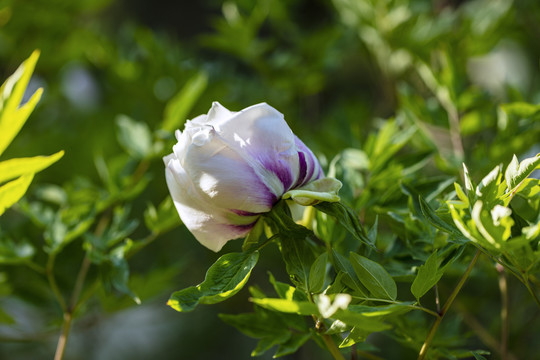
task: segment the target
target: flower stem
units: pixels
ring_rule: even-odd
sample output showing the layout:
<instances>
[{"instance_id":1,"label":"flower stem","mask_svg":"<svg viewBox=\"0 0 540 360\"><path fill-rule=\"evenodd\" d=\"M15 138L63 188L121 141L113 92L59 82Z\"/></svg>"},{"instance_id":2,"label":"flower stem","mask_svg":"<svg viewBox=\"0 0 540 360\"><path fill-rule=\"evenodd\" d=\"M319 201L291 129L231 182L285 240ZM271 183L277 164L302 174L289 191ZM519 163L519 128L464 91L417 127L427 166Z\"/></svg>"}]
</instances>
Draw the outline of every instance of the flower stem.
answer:
<instances>
[{"instance_id":1,"label":"flower stem","mask_svg":"<svg viewBox=\"0 0 540 360\"><path fill-rule=\"evenodd\" d=\"M471 272L480 254L480 250L477 250L473 258L467 268L465 272L445 303L434 323L431 328L421 349L419 353L418 360L423 360L426 356L428 350L442 320L460 291Z\"/></svg>"},{"instance_id":2,"label":"flower stem","mask_svg":"<svg viewBox=\"0 0 540 360\"><path fill-rule=\"evenodd\" d=\"M341 353L333 340L330 335L326 334L321 334L321 336L327 348L331 354L334 360L345 360L344 356Z\"/></svg>"}]
</instances>

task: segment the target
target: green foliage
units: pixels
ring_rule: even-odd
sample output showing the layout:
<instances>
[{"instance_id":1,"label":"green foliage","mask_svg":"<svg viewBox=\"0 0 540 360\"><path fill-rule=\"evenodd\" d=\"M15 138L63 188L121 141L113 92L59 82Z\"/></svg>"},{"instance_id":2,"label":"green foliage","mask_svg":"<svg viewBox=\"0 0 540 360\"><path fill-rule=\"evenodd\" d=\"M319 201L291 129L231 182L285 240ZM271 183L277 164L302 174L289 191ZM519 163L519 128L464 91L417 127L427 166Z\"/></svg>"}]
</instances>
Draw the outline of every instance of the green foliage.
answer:
<instances>
[{"instance_id":1,"label":"green foliage","mask_svg":"<svg viewBox=\"0 0 540 360\"><path fill-rule=\"evenodd\" d=\"M0 316L2 327L1 358L50 358L63 321L72 325L65 356L135 358L245 358L250 355L320 359L339 353L348 358L415 359L430 336L425 359L492 358L530 358L539 348L532 339L540 330L537 316L540 293L540 183L538 179L540 124L538 61L538 3L529 1L334 0L317 2L272 0L182 3L179 8L104 0L46 1L7 1L0 5L0 63L9 77L0 90ZM264 101L280 110L296 133L319 157L326 176L341 180L340 203L322 202L298 215L298 209L281 200L269 214L264 214L246 240L229 242L217 262L183 227L165 185L162 156L171 152L176 128L182 130L185 121L207 111L212 101L219 101L234 111ZM174 293L170 305L187 313L159 316L166 296L184 284L197 284L209 266L205 282ZM481 254L462 287L457 287L476 250ZM257 341L245 343L229 325ZM152 321L136 322L137 314L152 314ZM142 333L148 342L124 344ZM18 66L37 47L42 53L37 69L37 51ZM215 311L219 313L226 325L215 321Z\"/></svg>"},{"instance_id":2,"label":"green foliage","mask_svg":"<svg viewBox=\"0 0 540 360\"><path fill-rule=\"evenodd\" d=\"M39 101L43 90L39 88L23 105L21 102L39 57L39 51L36 50L0 87L0 156L19 132ZM61 151L49 156L40 156L29 158L16 158L0 162L0 215L19 200L26 192L35 174L51 165L62 157L65 152Z\"/></svg>"}]
</instances>

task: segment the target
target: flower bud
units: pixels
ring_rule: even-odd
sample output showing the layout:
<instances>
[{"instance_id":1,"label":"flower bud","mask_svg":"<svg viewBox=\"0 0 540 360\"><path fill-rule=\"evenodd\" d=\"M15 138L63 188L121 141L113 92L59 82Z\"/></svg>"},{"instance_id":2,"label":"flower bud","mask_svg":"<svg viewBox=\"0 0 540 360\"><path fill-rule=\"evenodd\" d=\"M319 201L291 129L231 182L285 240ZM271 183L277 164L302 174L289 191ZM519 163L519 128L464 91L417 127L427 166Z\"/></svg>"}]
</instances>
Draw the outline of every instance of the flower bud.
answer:
<instances>
[{"instance_id":1,"label":"flower bud","mask_svg":"<svg viewBox=\"0 0 540 360\"><path fill-rule=\"evenodd\" d=\"M173 146L173 153L164 157L167 184L181 219L201 244L216 252L229 240L245 236L252 228L261 214L268 212L272 207L287 191L299 188L324 176L317 159L301 140L293 134L281 113L265 103L254 105L239 112L231 112L215 101L209 112L186 122L184 132L176 131L177 144Z\"/></svg>"}]
</instances>

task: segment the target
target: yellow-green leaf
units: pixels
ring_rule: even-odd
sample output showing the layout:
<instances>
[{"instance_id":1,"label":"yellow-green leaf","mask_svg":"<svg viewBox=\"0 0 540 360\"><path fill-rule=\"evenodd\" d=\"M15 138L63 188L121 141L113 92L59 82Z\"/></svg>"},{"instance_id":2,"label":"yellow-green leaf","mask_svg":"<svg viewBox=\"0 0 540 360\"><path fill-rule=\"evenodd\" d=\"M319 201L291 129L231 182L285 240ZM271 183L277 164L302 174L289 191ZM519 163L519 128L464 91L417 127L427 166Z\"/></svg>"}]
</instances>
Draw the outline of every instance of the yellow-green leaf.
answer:
<instances>
[{"instance_id":1,"label":"yellow-green leaf","mask_svg":"<svg viewBox=\"0 0 540 360\"><path fill-rule=\"evenodd\" d=\"M34 174L27 174L20 177L15 180L9 182L0 187L0 215L2 215L5 211L8 208L18 201L26 192L33 178Z\"/></svg>"},{"instance_id":2,"label":"yellow-green leaf","mask_svg":"<svg viewBox=\"0 0 540 360\"><path fill-rule=\"evenodd\" d=\"M60 151L49 156L39 156L24 158L15 158L0 162L0 183L10 180L25 174L36 173L46 168L63 157L64 151Z\"/></svg>"},{"instance_id":3,"label":"yellow-green leaf","mask_svg":"<svg viewBox=\"0 0 540 360\"><path fill-rule=\"evenodd\" d=\"M12 76L6 80L0 89L0 156L17 134L24 124L29 115L41 97L42 89L38 89L27 103L18 109L36 64L39 57L39 51L35 50L29 58L22 63Z\"/></svg>"}]
</instances>

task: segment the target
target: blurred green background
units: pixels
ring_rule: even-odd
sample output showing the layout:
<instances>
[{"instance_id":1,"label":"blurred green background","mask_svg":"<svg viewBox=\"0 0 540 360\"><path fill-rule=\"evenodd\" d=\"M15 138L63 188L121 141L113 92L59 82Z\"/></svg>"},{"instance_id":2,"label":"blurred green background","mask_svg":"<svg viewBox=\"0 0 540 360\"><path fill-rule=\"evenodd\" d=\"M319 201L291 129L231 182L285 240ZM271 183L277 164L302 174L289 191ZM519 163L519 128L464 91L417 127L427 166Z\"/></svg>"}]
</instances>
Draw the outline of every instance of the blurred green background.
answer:
<instances>
[{"instance_id":1,"label":"blurred green background","mask_svg":"<svg viewBox=\"0 0 540 360\"><path fill-rule=\"evenodd\" d=\"M294 132L319 156L324 166L345 148L363 148L371 132L376 131L391 117L403 131L414 126L417 132L400 155L430 154L429 163L421 170L422 176L438 175L457 176L464 160L475 178L502 162L508 163L515 152L518 156L539 153L540 123L537 116L502 115L501 104L512 102L540 103L540 80L539 73L540 5L539 1L483 0L240 0L236 1L106 0L1 0L0 5L0 72L5 80L35 48L42 53L29 89L45 88L40 104L2 159L53 153L62 149L67 153L59 162L36 177L27 197L40 200L40 186L51 184L67 187L106 188L98 166L101 158L111 167L133 168L130 151L118 137L118 116L122 114L154 131L153 136L163 139L158 153L167 153L172 143L171 132L159 132L168 110L184 89L193 95L180 114L188 118L207 112L214 100L235 111L263 101L281 110ZM172 291L199 283L217 255L204 248L181 226L162 235L128 260L131 274L130 287L143 301L138 307L128 296L99 290L80 311L68 343L66 359L247 359L256 342L220 321L216 314L251 311L247 289L235 298L214 307L200 307L188 314L178 314L164 304ZM0 358L5 359L52 358L62 315L43 278L23 267L1 266L1 307L17 321L12 325L0 325ZM147 184L129 203L131 217L140 221L131 238L143 238L147 232L142 215L150 202L156 206L168 195L162 161L156 156L148 162ZM44 259L42 233L17 207L0 218L0 230L14 238L21 237L35 246L37 263ZM84 254L80 240L68 244L57 261L56 273L60 288L68 295ZM277 249L267 249L249 282L268 290L267 271L283 281L287 280ZM534 330L527 334L516 330L510 349L521 358L531 359ZM415 358L415 352L396 346L392 339L376 336L373 341L384 349L385 359ZM496 295L497 291L472 278L469 287L471 305ZM289 359L328 359L313 342ZM477 315L491 327L490 316L498 310L487 305ZM515 306L525 294L518 283L510 283ZM526 327L526 314L517 313L516 326ZM90 279L100 276L100 267L90 267ZM226 252L239 248L241 241L227 244ZM537 308L527 321L533 322L539 315ZM353 195L345 189L344 199L352 201ZM462 145L452 136L460 132ZM496 273L485 276L496 282Z\"/></svg>"}]
</instances>

